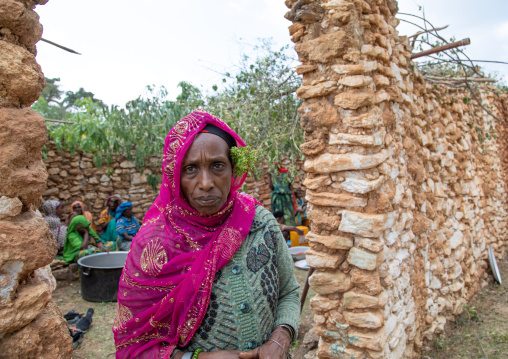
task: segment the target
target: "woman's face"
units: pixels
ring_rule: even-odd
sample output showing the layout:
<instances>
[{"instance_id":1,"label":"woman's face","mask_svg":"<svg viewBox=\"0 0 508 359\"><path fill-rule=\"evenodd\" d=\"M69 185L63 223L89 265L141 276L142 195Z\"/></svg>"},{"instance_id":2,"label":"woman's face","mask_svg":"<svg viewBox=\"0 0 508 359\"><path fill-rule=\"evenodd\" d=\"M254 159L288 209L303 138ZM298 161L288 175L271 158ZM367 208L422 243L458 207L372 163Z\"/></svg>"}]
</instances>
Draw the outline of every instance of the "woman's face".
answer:
<instances>
[{"instance_id":1,"label":"woman's face","mask_svg":"<svg viewBox=\"0 0 508 359\"><path fill-rule=\"evenodd\" d=\"M72 208L75 213L82 216L83 212L82 208L80 204L74 204Z\"/></svg>"},{"instance_id":2,"label":"woman's face","mask_svg":"<svg viewBox=\"0 0 508 359\"><path fill-rule=\"evenodd\" d=\"M128 208L123 212L123 216L127 218L131 218L133 214L133 209L134 208L130 207Z\"/></svg>"},{"instance_id":3,"label":"woman's face","mask_svg":"<svg viewBox=\"0 0 508 359\"><path fill-rule=\"evenodd\" d=\"M112 198L108 203L108 208L112 211L116 211L117 208L119 204L119 200L115 198Z\"/></svg>"},{"instance_id":4,"label":"woman's face","mask_svg":"<svg viewBox=\"0 0 508 359\"><path fill-rule=\"evenodd\" d=\"M62 206L60 206L56 208L56 213L59 218L62 219L63 215L62 210Z\"/></svg>"},{"instance_id":5,"label":"woman's face","mask_svg":"<svg viewBox=\"0 0 508 359\"><path fill-rule=\"evenodd\" d=\"M230 192L232 176L232 166L228 158L229 150L228 146L224 140L214 134L204 133L199 133L187 151L182 161L180 179L181 189L184 196L192 207L202 214L209 215L218 212L225 203Z\"/></svg>"},{"instance_id":6,"label":"woman's face","mask_svg":"<svg viewBox=\"0 0 508 359\"><path fill-rule=\"evenodd\" d=\"M80 224L77 224L76 227L76 229L79 233L84 234L86 231L87 233L88 226L86 226L86 227Z\"/></svg>"}]
</instances>

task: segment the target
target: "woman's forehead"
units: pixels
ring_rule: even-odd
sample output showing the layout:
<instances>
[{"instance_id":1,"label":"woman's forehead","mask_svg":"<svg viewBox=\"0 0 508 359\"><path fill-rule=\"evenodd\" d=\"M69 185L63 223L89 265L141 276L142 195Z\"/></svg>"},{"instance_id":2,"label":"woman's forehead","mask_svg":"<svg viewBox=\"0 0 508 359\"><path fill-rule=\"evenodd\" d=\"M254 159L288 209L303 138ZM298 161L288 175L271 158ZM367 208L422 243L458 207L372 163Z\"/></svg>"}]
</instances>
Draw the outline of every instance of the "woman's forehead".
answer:
<instances>
[{"instance_id":1,"label":"woman's forehead","mask_svg":"<svg viewBox=\"0 0 508 359\"><path fill-rule=\"evenodd\" d=\"M229 148L226 142L222 139L216 135L208 133L199 133L194 140L186 152L182 162L192 161L201 159L205 158L208 159L223 158L222 157L228 158Z\"/></svg>"}]
</instances>

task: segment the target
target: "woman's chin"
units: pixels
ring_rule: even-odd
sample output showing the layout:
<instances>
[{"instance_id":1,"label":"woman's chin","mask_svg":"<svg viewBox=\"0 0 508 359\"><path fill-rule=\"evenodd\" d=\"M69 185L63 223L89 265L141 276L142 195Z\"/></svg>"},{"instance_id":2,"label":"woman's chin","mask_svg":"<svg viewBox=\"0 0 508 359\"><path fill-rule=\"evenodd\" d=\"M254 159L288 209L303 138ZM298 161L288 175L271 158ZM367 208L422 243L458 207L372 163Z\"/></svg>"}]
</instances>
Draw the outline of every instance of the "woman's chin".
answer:
<instances>
[{"instance_id":1,"label":"woman's chin","mask_svg":"<svg viewBox=\"0 0 508 359\"><path fill-rule=\"evenodd\" d=\"M220 200L217 200L213 201L194 201L194 203L192 203L192 207L200 213L200 214L205 215L211 215L217 213L220 209L224 203L223 202L222 204Z\"/></svg>"}]
</instances>

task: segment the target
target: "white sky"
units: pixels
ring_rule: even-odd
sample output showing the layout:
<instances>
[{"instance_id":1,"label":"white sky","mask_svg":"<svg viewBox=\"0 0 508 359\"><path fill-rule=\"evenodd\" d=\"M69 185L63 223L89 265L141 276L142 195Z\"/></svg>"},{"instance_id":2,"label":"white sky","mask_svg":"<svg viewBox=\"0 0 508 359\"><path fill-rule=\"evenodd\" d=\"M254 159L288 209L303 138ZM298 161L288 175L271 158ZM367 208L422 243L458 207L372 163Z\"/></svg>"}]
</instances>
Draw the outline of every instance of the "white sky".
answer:
<instances>
[{"instance_id":1,"label":"white sky","mask_svg":"<svg viewBox=\"0 0 508 359\"><path fill-rule=\"evenodd\" d=\"M283 17L287 10L283 0L125 0L121 1L89 0L50 0L46 5L37 7L44 29L43 37L80 52L80 56L66 52L43 42L39 42L37 59L47 77L60 77L62 89L75 91L82 87L91 92L108 104L120 105L143 94L147 84L164 85L173 99L178 92L176 86L179 81L187 81L207 91L222 78L210 68L219 71L229 69L237 63L242 50L249 51L249 44L255 44L258 38L272 38L277 47L291 43L287 28L291 23ZM399 0L400 12L419 14L417 4L424 6L427 19L436 26L451 25L443 34L448 38L454 35L458 40L470 36L472 44L466 49L472 59L480 59L508 61L508 0ZM485 65L489 70L496 71L508 79L508 65ZM402 23L398 28L401 34L412 34L419 30Z\"/></svg>"}]
</instances>

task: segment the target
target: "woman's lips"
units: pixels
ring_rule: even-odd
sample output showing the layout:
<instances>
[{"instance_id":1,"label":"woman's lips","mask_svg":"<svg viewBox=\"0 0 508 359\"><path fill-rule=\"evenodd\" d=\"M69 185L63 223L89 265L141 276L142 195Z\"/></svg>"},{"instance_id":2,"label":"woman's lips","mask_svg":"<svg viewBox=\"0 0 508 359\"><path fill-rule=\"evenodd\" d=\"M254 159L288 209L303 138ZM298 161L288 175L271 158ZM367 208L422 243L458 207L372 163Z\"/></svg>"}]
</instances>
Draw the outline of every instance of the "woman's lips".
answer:
<instances>
[{"instance_id":1,"label":"woman's lips","mask_svg":"<svg viewBox=\"0 0 508 359\"><path fill-rule=\"evenodd\" d=\"M207 206L215 204L215 202L220 198L216 196L204 196L202 197L198 197L194 200L204 206Z\"/></svg>"}]
</instances>

